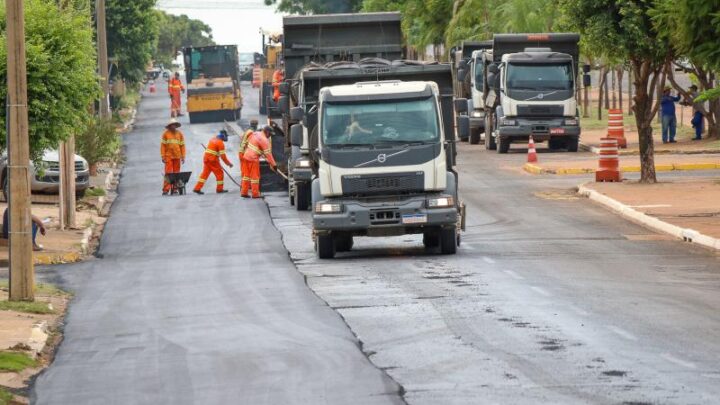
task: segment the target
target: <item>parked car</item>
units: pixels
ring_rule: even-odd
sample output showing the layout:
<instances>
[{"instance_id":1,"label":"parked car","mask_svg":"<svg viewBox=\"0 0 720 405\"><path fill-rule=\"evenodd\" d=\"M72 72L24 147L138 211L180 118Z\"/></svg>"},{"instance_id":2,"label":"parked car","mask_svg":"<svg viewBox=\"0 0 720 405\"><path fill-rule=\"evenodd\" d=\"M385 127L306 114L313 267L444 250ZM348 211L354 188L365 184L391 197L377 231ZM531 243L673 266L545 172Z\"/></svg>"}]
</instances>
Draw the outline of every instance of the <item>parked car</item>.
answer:
<instances>
[{"instance_id":1,"label":"parked car","mask_svg":"<svg viewBox=\"0 0 720 405\"><path fill-rule=\"evenodd\" d=\"M49 150L44 153L40 170L31 162L31 193L54 194L59 194L59 188L60 177L59 167L59 155L58 151ZM90 175L88 162L82 157L76 154L75 159L76 183L76 197L82 197L90 185ZM3 153L0 157L0 182L5 200L7 200L8 183L7 154Z\"/></svg>"}]
</instances>

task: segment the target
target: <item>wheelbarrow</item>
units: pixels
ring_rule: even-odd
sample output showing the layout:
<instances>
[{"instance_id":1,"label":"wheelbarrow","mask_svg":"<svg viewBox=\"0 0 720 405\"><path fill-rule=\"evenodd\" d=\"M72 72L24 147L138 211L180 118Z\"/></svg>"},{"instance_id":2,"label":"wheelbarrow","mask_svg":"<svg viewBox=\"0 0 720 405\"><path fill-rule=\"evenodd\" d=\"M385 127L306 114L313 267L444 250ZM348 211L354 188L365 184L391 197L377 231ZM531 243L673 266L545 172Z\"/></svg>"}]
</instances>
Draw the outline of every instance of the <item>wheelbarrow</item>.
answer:
<instances>
[{"instance_id":1,"label":"wheelbarrow","mask_svg":"<svg viewBox=\"0 0 720 405\"><path fill-rule=\"evenodd\" d=\"M192 172L179 172L177 173L171 173L165 174L166 181L171 184L171 194L177 194L182 195L186 194L186 189L185 187L189 180Z\"/></svg>"}]
</instances>

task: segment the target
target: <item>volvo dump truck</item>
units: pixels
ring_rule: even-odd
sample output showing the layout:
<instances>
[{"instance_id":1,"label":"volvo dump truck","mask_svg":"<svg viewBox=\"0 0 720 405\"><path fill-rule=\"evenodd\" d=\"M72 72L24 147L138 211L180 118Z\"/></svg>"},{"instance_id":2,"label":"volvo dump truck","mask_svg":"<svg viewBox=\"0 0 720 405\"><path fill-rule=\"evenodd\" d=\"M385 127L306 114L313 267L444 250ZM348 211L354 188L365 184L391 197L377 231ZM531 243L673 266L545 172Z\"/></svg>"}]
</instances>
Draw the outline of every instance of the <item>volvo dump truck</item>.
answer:
<instances>
[{"instance_id":1,"label":"volvo dump truck","mask_svg":"<svg viewBox=\"0 0 720 405\"><path fill-rule=\"evenodd\" d=\"M474 74L472 61L480 52L491 49L493 42L490 40L486 41L463 41L459 46L452 49L450 54L450 58L452 62L455 93L455 97L468 100L468 105L465 111L460 114L469 116L469 136L459 138L463 141L468 141L472 144L478 144L481 139L481 135L484 131L485 123L485 113L484 104L482 98L478 96L482 90L482 83L477 84L474 78Z\"/></svg>"},{"instance_id":2,"label":"volvo dump truck","mask_svg":"<svg viewBox=\"0 0 720 405\"><path fill-rule=\"evenodd\" d=\"M334 70L325 69L305 72L305 82L324 83L317 91L317 100L309 111L296 106L291 113L296 118L314 126L309 141L311 167L314 173L311 185L313 229L317 254L319 258L332 258L336 253L352 250L353 238L361 236L390 236L408 234L423 234L423 244L429 249L438 248L442 254L454 254L460 242L460 232L464 225L464 209L459 199L457 173L453 170L456 153L454 139L451 65L396 62L380 68L360 66ZM295 124L291 130L292 143L297 144L301 141L301 124Z\"/></svg>"},{"instance_id":3,"label":"volvo dump truck","mask_svg":"<svg viewBox=\"0 0 720 405\"><path fill-rule=\"evenodd\" d=\"M293 124L301 123L289 114L291 108L299 106L309 111L316 103L319 90L324 84L320 82L320 76L303 76L303 72L310 70L337 69L347 66L345 62L358 62L367 58L380 58L392 60L401 59L404 52L401 27L401 14L392 13L335 14L311 16L292 16L284 17L283 50L286 83L281 89L280 109L283 113L283 128L286 135ZM313 174L309 161L308 139L314 125L303 125L303 142L293 146L287 136L286 151L289 177L288 188L290 203L295 205L298 210L306 210L310 208L311 196L310 184Z\"/></svg>"},{"instance_id":4,"label":"volvo dump truck","mask_svg":"<svg viewBox=\"0 0 720 405\"><path fill-rule=\"evenodd\" d=\"M223 46L189 47L183 50L184 61L187 84L187 108L190 123L235 121L240 118L242 103L237 47L225 45Z\"/></svg>"},{"instance_id":5,"label":"volvo dump truck","mask_svg":"<svg viewBox=\"0 0 720 405\"><path fill-rule=\"evenodd\" d=\"M580 130L578 108L576 97L576 79L578 75L579 35L568 33L556 34L495 34L492 49L476 52L465 74L473 74L473 98L481 99L485 109L486 149L495 149L500 153L507 153L512 143L521 142L526 144L531 136L538 142L547 141L550 149L565 149L575 153L578 149ZM465 133L469 131L469 120L464 117L458 117L458 132ZM468 110L467 104L461 98L455 103L458 110Z\"/></svg>"}]
</instances>

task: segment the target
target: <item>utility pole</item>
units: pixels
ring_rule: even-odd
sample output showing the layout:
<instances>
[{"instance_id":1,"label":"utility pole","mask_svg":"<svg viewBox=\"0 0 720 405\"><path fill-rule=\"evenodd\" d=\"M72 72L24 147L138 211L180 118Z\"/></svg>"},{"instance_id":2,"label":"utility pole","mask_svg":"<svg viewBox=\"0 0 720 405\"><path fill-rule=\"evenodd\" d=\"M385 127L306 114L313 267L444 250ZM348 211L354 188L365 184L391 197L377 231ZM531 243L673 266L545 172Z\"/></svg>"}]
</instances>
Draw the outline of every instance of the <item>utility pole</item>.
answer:
<instances>
[{"instance_id":1,"label":"utility pole","mask_svg":"<svg viewBox=\"0 0 720 405\"><path fill-rule=\"evenodd\" d=\"M96 0L96 12L98 59L98 64L102 94L100 101L100 117L105 119L110 118L109 93L109 83L108 60L106 24L105 4L105 0Z\"/></svg>"},{"instance_id":2,"label":"utility pole","mask_svg":"<svg viewBox=\"0 0 720 405\"><path fill-rule=\"evenodd\" d=\"M8 110L9 129L8 136L8 167L10 184L9 209L10 224L9 229L9 265L10 269L9 297L11 301L34 301L34 272L32 252L30 189L30 182L27 91L26 56L25 50L24 9L22 0L6 0L7 38L8 59L7 64Z\"/></svg>"},{"instance_id":3,"label":"utility pole","mask_svg":"<svg viewBox=\"0 0 720 405\"><path fill-rule=\"evenodd\" d=\"M75 192L76 186L75 178L76 174L74 157L75 153L75 141L73 135L65 141L61 143L59 151L59 163L61 168L60 177L60 227L62 230L75 228L76 224L76 196Z\"/></svg>"}]
</instances>

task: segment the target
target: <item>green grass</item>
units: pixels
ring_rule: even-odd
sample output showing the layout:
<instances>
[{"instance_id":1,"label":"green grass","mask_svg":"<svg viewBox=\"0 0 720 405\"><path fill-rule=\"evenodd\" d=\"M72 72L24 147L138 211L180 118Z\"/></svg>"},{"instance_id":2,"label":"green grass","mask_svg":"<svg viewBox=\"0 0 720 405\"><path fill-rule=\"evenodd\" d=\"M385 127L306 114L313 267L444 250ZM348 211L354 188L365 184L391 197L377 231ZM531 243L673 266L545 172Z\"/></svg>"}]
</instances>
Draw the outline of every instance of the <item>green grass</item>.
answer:
<instances>
[{"instance_id":1,"label":"green grass","mask_svg":"<svg viewBox=\"0 0 720 405\"><path fill-rule=\"evenodd\" d=\"M582 130L591 130L606 129L608 126L608 122L607 111L603 109L602 114L602 119L598 120L597 114L597 110L596 108L592 110L589 118L581 118L580 122ZM677 133L677 137L681 139L686 138L694 137L694 130L691 126L687 125L680 126L678 122ZM626 112L623 113L625 127L632 126L634 129L636 125L635 116L631 116ZM657 134L659 136L661 133L661 124L655 119L652 124L653 134Z\"/></svg>"},{"instance_id":2,"label":"green grass","mask_svg":"<svg viewBox=\"0 0 720 405\"><path fill-rule=\"evenodd\" d=\"M14 398L14 397L10 392L5 389L1 387L0 388L0 405L2 405L9 404Z\"/></svg>"},{"instance_id":3,"label":"green grass","mask_svg":"<svg viewBox=\"0 0 720 405\"><path fill-rule=\"evenodd\" d=\"M37 366L37 362L25 353L6 351L0 351L0 372L19 372L27 368Z\"/></svg>"},{"instance_id":4,"label":"green grass","mask_svg":"<svg viewBox=\"0 0 720 405\"><path fill-rule=\"evenodd\" d=\"M29 301L0 301L0 311L12 311L35 314L53 314L56 312L50 309L47 302L35 301L31 302Z\"/></svg>"},{"instance_id":5,"label":"green grass","mask_svg":"<svg viewBox=\"0 0 720 405\"><path fill-rule=\"evenodd\" d=\"M64 295L68 294L68 293L50 284L37 283L35 287L35 292L40 295L47 296L55 296ZM0 283L0 290L4 291L8 291L9 285L7 280L2 280Z\"/></svg>"},{"instance_id":6,"label":"green grass","mask_svg":"<svg viewBox=\"0 0 720 405\"><path fill-rule=\"evenodd\" d=\"M104 196L107 194L105 189L100 187L96 188L90 188L86 190L85 195L87 197L97 197Z\"/></svg>"}]
</instances>

